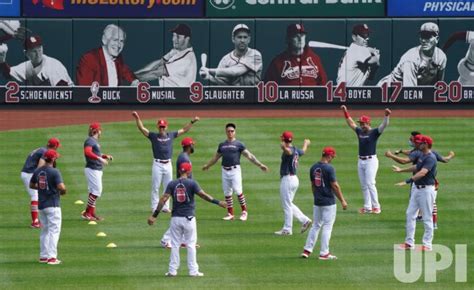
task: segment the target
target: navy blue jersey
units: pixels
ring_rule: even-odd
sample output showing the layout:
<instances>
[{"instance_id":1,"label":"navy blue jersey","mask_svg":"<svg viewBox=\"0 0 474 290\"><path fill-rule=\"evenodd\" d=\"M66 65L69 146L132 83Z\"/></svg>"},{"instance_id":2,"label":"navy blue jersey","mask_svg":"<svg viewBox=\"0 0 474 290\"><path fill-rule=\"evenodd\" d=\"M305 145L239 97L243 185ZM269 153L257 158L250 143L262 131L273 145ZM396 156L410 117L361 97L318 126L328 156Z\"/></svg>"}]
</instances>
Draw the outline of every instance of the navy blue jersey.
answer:
<instances>
[{"instance_id":1,"label":"navy blue jersey","mask_svg":"<svg viewBox=\"0 0 474 290\"><path fill-rule=\"evenodd\" d=\"M167 186L165 193L170 194L173 200L172 215L174 217L190 217L195 216L195 200L194 196L201 191L199 184L195 181L191 179L185 178L180 178L170 182Z\"/></svg>"},{"instance_id":2,"label":"navy blue jersey","mask_svg":"<svg viewBox=\"0 0 474 290\"><path fill-rule=\"evenodd\" d=\"M318 162L311 167L310 172L310 180L312 184L313 193L314 199L314 205L321 206L327 206L336 204L335 195L331 187L331 183L336 181L336 177L334 168L328 163Z\"/></svg>"},{"instance_id":3,"label":"navy blue jersey","mask_svg":"<svg viewBox=\"0 0 474 290\"><path fill-rule=\"evenodd\" d=\"M22 169L22 172L29 173L33 173L36 169L38 165L39 161L47 150L48 149L44 147L40 147L32 151L28 156L26 160Z\"/></svg>"},{"instance_id":4,"label":"navy blue jersey","mask_svg":"<svg viewBox=\"0 0 474 290\"><path fill-rule=\"evenodd\" d=\"M60 194L57 188L58 184L63 183L62 177L59 171L55 168L48 166L44 166L35 170L31 179L32 183L38 184L38 201L39 203L38 208L41 210L50 207L60 207Z\"/></svg>"},{"instance_id":5,"label":"navy blue jersey","mask_svg":"<svg viewBox=\"0 0 474 290\"><path fill-rule=\"evenodd\" d=\"M298 164L299 160L299 156L300 156L304 155L304 151L293 146L289 146L292 153L291 155L287 155L284 151L281 157L280 175L283 176L291 174L292 175L296 175L297 173Z\"/></svg>"},{"instance_id":6,"label":"navy blue jersey","mask_svg":"<svg viewBox=\"0 0 474 290\"><path fill-rule=\"evenodd\" d=\"M423 155L422 151L421 151L417 149L413 149L408 156L410 160L411 162L412 160L412 164L416 164L419 157ZM431 153L433 153L437 161L445 163L445 162L443 159L443 158L437 151L431 150Z\"/></svg>"},{"instance_id":7,"label":"navy blue jersey","mask_svg":"<svg viewBox=\"0 0 474 290\"><path fill-rule=\"evenodd\" d=\"M177 159L176 165L176 169L177 177L175 178L180 178L181 175L179 171L180 165L183 163L188 163L192 164L189 155L185 152L181 152ZM192 172L188 174L188 178L191 179L192 179Z\"/></svg>"},{"instance_id":8,"label":"navy blue jersey","mask_svg":"<svg viewBox=\"0 0 474 290\"><path fill-rule=\"evenodd\" d=\"M359 126L355 130L356 133L359 141L359 156L365 156L376 155L376 149L377 141L379 137L381 134L378 129L379 128L371 129L366 133L365 134Z\"/></svg>"},{"instance_id":9,"label":"navy blue jersey","mask_svg":"<svg viewBox=\"0 0 474 290\"><path fill-rule=\"evenodd\" d=\"M100 145L98 142L98 140L92 137L88 137L84 143L84 148L88 147L88 146L92 147L92 152L98 156L101 157L102 155L100 149ZM86 162L86 167L95 170L100 170L104 169L102 164L99 160L95 159L95 160L85 156Z\"/></svg>"},{"instance_id":10,"label":"navy blue jersey","mask_svg":"<svg viewBox=\"0 0 474 290\"><path fill-rule=\"evenodd\" d=\"M231 142L227 140L219 144L217 152L221 154L222 156L222 166L226 167L230 167L236 165L240 165L240 157L242 152L246 149L245 145L241 142L237 140L235 140Z\"/></svg>"},{"instance_id":11,"label":"navy blue jersey","mask_svg":"<svg viewBox=\"0 0 474 290\"><path fill-rule=\"evenodd\" d=\"M427 154L422 154L418 159L416 165L416 172L420 171L423 168L427 168L428 172L424 177L419 180L415 181L416 186L417 185L435 185L435 179L437 172L437 163L436 156L431 152Z\"/></svg>"},{"instance_id":12,"label":"navy blue jersey","mask_svg":"<svg viewBox=\"0 0 474 290\"><path fill-rule=\"evenodd\" d=\"M165 136L155 132L149 132L148 137L152 145L154 159L167 160L172 158L173 150L173 140L177 137L178 133L177 131L173 132L167 132Z\"/></svg>"}]
</instances>

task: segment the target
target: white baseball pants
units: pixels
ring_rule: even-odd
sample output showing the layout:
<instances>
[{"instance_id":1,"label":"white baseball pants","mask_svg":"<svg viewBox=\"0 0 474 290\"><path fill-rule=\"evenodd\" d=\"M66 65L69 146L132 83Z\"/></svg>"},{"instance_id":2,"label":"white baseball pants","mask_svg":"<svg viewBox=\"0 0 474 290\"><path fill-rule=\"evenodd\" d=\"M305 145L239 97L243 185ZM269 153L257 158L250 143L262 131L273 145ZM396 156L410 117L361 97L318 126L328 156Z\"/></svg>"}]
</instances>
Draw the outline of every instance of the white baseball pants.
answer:
<instances>
[{"instance_id":1,"label":"white baseball pants","mask_svg":"<svg viewBox=\"0 0 474 290\"><path fill-rule=\"evenodd\" d=\"M433 247L432 246L433 234L434 234L433 227L433 221L432 216L433 206L435 198L435 189L434 185L427 186L423 188L412 185L412 193L410 198L409 205L406 212L406 237L405 242L410 245L415 245L415 240L416 220L418 209L421 209L423 213L429 213L427 214L423 214L424 234L423 237L423 245L429 248Z\"/></svg>"},{"instance_id":2,"label":"white baseball pants","mask_svg":"<svg viewBox=\"0 0 474 290\"><path fill-rule=\"evenodd\" d=\"M30 183L31 177L34 175L31 173L21 172L21 178L25 186L27 191L30 196L31 201L38 201L38 191L30 188Z\"/></svg>"},{"instance_id":3,"label":"white baseball pants","mask_svg":"<svg viewBox=\"0 0 474 290\"><path fill-rule=\"evenodd\" d=\"M42 225L40 236L40 258L57 258L57 247L60 235L61 227L62 216L60 207L49 207L39 211L39 218Z\"/></svg>"},{"instance_id":4,"label":"white baseball pants","mask_svg":"<svg viewBox=\"0 0 474 290\"><path fill-rule=\"evenodd\" d=\"M378 169L379 163L376 155L372 155L370 159L363 160L359 159L358 162L358 173L362 191L364 199L364 208L367 210L371 210L374 208L381 208L378 199L378 194L376 186L376 176Z\"/></svg>"},{"instance_id":5,"label":"white baseball pants","mask_svg":"<svg viewBox=\"0 0 474 290\"><path fill-rule=\"evenodd\" d=\"M238 195L242 193L243 192L242 187L242 180L241 169L240 165L236 165L235 168L232 165L232 169L228 170L222 168L222 185L223 191L225 196L231 196L233 192L234 193Z\"/></svg>"},{"instance_id":6,"label":"white baseball pants","mask_svg":"<svg viewBox=\"0 0 474 290\"><path fill-rule=\"evenodd\" d=\"M103 171L99 170L94 170L86 167L84 170L85 175L88 183L88 192L98 197L100 197L102 193L102 181Z\"/></svg>"},{"instance_id":7,"label":"white baseball pants","mask_svg":"<svg viewBox=\"0 0 474 290\"><path fill-rule=\"evenodd\" d=\"M168 184L172 179L172 163L170 159L168 163L161 163L154 158L152 166L152 176L151 205L152 212L156 209L159 201L159 197L160 185L162 185L162 192L164 193ZM169 209L169 199L163 207L164 211L165 210Z\"/></svg>"},{"instance_id":8,"label":"white baseball pants","mask_svg":"<svg viewBox=\"0 0 474 290\"><path fill-rule=\"evenodd\" d=\"M284 224L283 229L288 231L292 234L293 220L294 216L302 225L310 219L293 203L295 195L299 185L299 178L295 175L286 175L281 178L280 189L281 204L284 212Z\"/></svg>"},{"instance_id":9,"label":"white baseball pants","mask_svg":"<svg viewBox=\"0 0 474 290\"><path fill-rule=\"evenodd\" d=\"M329 253L329 243L331 236L332 230L336 217L336 212L337 208L335 204L328 206L313 206L313 224L309 232L304 249L307 251L312 252L317 240L320 231L322 228L321 238L321 242L320 255L325 255Z\"/></svg>"},{"instance_id":10,"label":"white baseball pants","mask_svg":"<svg viewBox=\"0 0 474 290\"><path fill-rule=\"evenodd\" d=\"M169 273L176 274L179 268L180 264L180 256L179 252L181 243L185 243L187 251L187 262L189 273L189 275L193 275L199 272L199 267L197 263L196 252L197 231L196 224L196 218L194 217L190 220L186 217L172 217L170 222L171 240L171 253L169 267Z\"/></svg>"}]
</instances>

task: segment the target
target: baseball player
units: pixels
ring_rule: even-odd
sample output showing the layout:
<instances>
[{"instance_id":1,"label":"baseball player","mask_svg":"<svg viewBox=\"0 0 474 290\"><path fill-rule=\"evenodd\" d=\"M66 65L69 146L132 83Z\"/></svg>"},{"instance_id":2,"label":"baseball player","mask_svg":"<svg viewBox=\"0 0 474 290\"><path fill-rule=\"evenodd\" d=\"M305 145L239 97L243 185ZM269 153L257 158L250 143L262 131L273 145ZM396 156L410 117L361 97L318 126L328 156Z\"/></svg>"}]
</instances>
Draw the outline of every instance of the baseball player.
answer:
<instances>
[{"instance_id":1,"label":"baseball player","mask_svg":"<svg viewBox=\"0 0 474 290\"><path fill-rule=\"evenodd\" d=\"M57 257L57 247L60 235L62 218L60 204L60 195L66 194L66 188L59 170L53 167L53 164L59 155L54 149L48 149L44 154L44 165L36 169L33 174L30 183L30 188L38 191L39 201L38 207L40 212L39 217L43 226L40 235L40 257L39 262L54 265L62 263Z\"/></svg>"},{"instance_id":2,"label":"baseball player","mask_svg":"<svg viewBox=\"0 0 474 290\"><path fill-rule=\"evenodd\" d=\"M172 197L173 201L173 210L170 224L171 236L171 253L169 266L169 270L165 275L169 277L176 276L180 263L179 249L184 237L184 241L187 249L187 260L190 277L199 277L205 275L199 271L199 267L196 258L196 248L197 234L195 212L195 194L203 199L224 208L226 207L226 203L215 199L211 196L202 190L197 182L188 178L188 174L192 172L192 165L189 163L182 163L179 168L180 174L180 178L172 181L168 184L164 193L160 200L156 209L148 219L148 224L153 225L160 212L169 198Z\"/></svg>"},{"instance_id":3,"label":"baseball player","mask_svg":"<svg viewBox=\"0 0 474 290\"><path fill-rule=\"evenodd\" d=\"M235 193L237 195L242 211L240 218L241 221L246 221L248 217L248 213L245 196L242 189L242 178L241 173L240 158L242 154L249 160L263 171L266 172L269 168L262 163L247 149L243 143L236 139L236 125L232 123L228 123L225 127L227 138L227 140L219 144L216 155L202 167L203 170L207 170L217 162L222 156L222 168L221 173L223 190L227 205L228 214L222 219L228 221L234 220L233 199L232 194Z\"/></svg>"},{"instance_id":4,"label":"baseball player","mask_svg":"<svg viewBox=\"0 0 474 290\"><path fill-rule=\"evenodd\" d=\"M406 212L406 236L405 243L400 245L400 249L409 250L413 250L415 246L415 238L416 218L418 209L430 214L433 210L433 206L435 198L435 180L437 172L437 165L436 158L428 147L433 144L433 140L429 136L421 135L416 135L415 140L416 148L420 150L422 154L415 165L402 169L396 166L392 166L395 172L415 172L415 175L403 182L396 183L397 186L401 186L414 183L412 189L409 205ZM433 229L433 222L432 215L426 214L423 216L424 230L422 251L432 251Z\"/></svg>"},{"instance_id":5,"label":"baseball player","mask_svg":"<svg viewBox=\"0 0 474 290\"><path fill-rule=\"evenodd\" d=\"M182 163L188 163L192 165L192 163L190 159L190 155L194 153L194 140L190 137L186 137L181 141L181 145L183 150L178 157L176 163L176 178L180 178L181 174L179 170ZM160 243L162 247L167 248L171 248L171 230L169 227L163 236ZM188 172L188 178L192 180L192 172ZM180 246L185 247L185 243ZM195 247L200 247L197 243Z\"/></svg>"},{"instance_id":6,"label":"baseball player","mask_svg":"<svg viewBox=\"0 0 474 290\"><path fill-rule=\"evenodd\" d=\"M335 195L341 203L344 211L348 207L336 178L335 170L331 164L332 160L336 157L336 150L332 147L323 148L321 160L313 165L310 170L310 179L314 200L313 215L314 223L309 232L303 252L301 255L302 258L308 258L312 252L317 240L320 231L322 228L321 239L321 245L319 257L320 260L333 260L338 258L329 252L329 243L337 211Z\"/></svg>"},{"instance_id":7,"label":"baseball player","mask_svg":"<svg viewBox=\"0 0 474 290\"><path fill-rule=\"evenodd\" d=\"M238 24L233 28L232 35L232 41L235 47L234 50L224 56L220 61L217 68L211 68L201 67L200 74L203 79L208 79L211 83L219 85L246 86L255 86L261 81L261 77L263 65L261 53L255 49L249 48L249 44L251 40L251 32L248 26L244 24Z\"/></svg>"},{"instance_id":8,"label":"baseball player","mask_svg":"<svg viewBox=\"0 0 474 290\"><path fill-rule=\"evenodd\" d=\"M368 47L369 36L370 30L367 24L358 24L353 27L352 34L352 39L353 41L345 53L339 64L337 79L337 84L345 82L347 86L352 87L364 86L368 79L372 79L380 64L380 54L378 50L374 48Z\"/></svg>"},{"instance_id":9,"label":"baseball player","mask_svg":"<svg viewBox=\"0 0 474 290\"><path fill-rule=\"evenodd\" d=\"M265 81L275 81L278 85L297 86L318 86L325 85L327 81L327 76L323 66L318 55L315 54L312 49L306 45L306 30L302 24L298 23L287 26L287 34L286 38L287 44L287 50L274 58L268 68L265 75Z\"/></svg>"},{"instance_id":10,"label":"baseball player","mask_svg":"<svg viewBox=\"0 0 474 290\"><path fill-rule=\"evenodd\" d=\"M301 233L303 233L310 227L312 223L311 219L306 216L302 212L293 202L297 190L299 185L299 180L297 176L297 170L299 162L299 157L305 154L310 143L310 139L305 139L301 150L292 145L293 137L293 133L290 131L284 131L281 136L281 142L280 146L283 152L281 157L280 176L281 176L280 191L281 202L284 213L284 223L283 228L275 233L277 235L292 235L293 221L293 216L302 224Z\"/></svg>"},{"instance_id":11,"label":"baseball player","mask_svg":"<svg viewBox=\"0 0 474 290\"><path fill-rule=\"evenodd\" d=\"M84 172L88 183L88 201L86 209L82 214L82 218L91 221L100 221L104 219L96 214L96 200L102 195L102 183L103 167L109 164L109 161L113 161L113 155L101 154L101 147L98 141L102 134L102 129L100 123L92 123L89 127L88 137L84 143L84 152L86 163Z\"/></svg>"},{"instance_id":12,"label":"baseball player","mask_svg":"<svg viewBox=\"0 0 474 290\"><path fill-rule=\"evenodd\" d=\"M191 40L192 35L191 28L185 24L179 24L169 31L173 34L173 48L165 55L160 59L152 62L143 68L135 72L135 73L140 81L145 82L158 79L160 87L190 87L192 83L196 81L197 66L197 62L195 54L192 47Z\"/></svg>"},{"instance_id":13,"label":"baseball player","mask_svg":"<svg viewBox=\"0 0 474 290\"><path fill-rule=\"evenodd\" d=\"M430 22L428 22L423 24L420 28L419 37L420 45L410 49L404 54L402 56L399 62L392 72L392 73L381 79L377 85L380 86L384 83L401 82L403 86L411 87L425 85L434 85L437 81L441 81L444 79L444 75L447 59L445 53L436 46L439 40L439 29L437 24Z\"/></svg>"},{"instance_id":14,"label":"baseball player","mask_svg":"<svg viewBox=\"0 0 474 290\"><path fill-rule=\"evenodd\" d=\"M457 67L459 74L458 80L462 85L467 86L474 86L474 31L465 31L461 32L457 32L452 34L443 47L443 51L446 52L449 47L456 41L460 40L461 41L465 41L469 43L469 47L465 57L460 60Z\"/></svg>"},{"instance_id":15,"label":"baseball player","mask_svg":"<svg viewBox=\"0 0 474 290\"><path fill-rule=\"evenodd\" d=\"M189 131L195 122L199 121L199 117L195 116L187 125L177 131L167 132L168 122L164 119L158 120L157 124L158 132L151 132L143 126L143 124L137 112L133 111L131 115L135 118L137 127L144 136L150 140L152 147L153 154L152 175L151 205L152 211L156 208L159 198L159 193L160 185L162 185L164 191L167 185L172 179L172 165L171 161L173 148L172 145L174 139ZM168 213L172 211L169 208L169 203L166 203L163 208L163 212Z\"/></svg>"},{"instance_id":16,"label":"baseball player","mask_svg":"<svg viewBox=\"0 0 474 290\"><path fill-rule=\"evenodd\" d=\"M7 79L11 79L22 84L36 86L72 86L73 83L64 65L58 60L48 56L43 53L43 43L40 36L30 36L24 41L25 55L28 60L12 67L6 62L6 56L8 49L4 43L3 45L3 49L0 49L0 69L3 75Z\"/></svg>"},{"instance_id":17,"label":"baseball player","mask_svg":"<svg viewBox=\"0 0 474 290\"><path fill-rule=\"evenodd\" d=\"M40 228L41 224L38 218L38 194L37 190L31 189L30 186L30 181L33 174L36 169L40 167L44 166L45 163L43 155L48 149L55 150L61 146L59 140L56 138L50 138L47 143L46 147L37 148L30 153L25 161L24 165L21 172L21 178L31 199L30 204L32 221L31 226L33 228Z\"/></svg>"},{"instance_id":18,"label":"baseball player","mask_svg":"<svg viewBox=\"0 0 474 290\"><path fill-rule=\"evenodd\" d=\"M380 136L389 123L389 117L391 113L390 109L386 108L384 120L380 126L374 129L372 129L370 125L371 121L369 116L364 115L359 118L359 123L360 127L357 126L350 116L346 106L342 104L341 109L343 110L348 126L352 128L356 133L359 141L358 172L360 183L364 198L364 206L358 210L362 214L372 213L377 214L381 214L381 207L378 198L378 194L376 186L376 176L378 169L378 161L376 153L376 147L377 141Z\"/></svg>"}]
</instances>

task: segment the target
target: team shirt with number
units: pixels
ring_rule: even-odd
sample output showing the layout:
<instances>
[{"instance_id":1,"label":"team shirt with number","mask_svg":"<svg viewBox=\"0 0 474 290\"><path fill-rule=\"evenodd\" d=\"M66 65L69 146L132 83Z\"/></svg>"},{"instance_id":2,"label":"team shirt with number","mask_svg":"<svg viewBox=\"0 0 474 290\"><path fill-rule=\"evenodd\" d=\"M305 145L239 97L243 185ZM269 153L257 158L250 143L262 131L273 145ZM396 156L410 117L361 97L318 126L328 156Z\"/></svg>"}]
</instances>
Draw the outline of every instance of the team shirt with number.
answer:
<instances>
[{"instance_id":1,"label":"team shirt with number","mask_svg":"<svg viewBox=\"0 0 474 290\"><path fill-rule=\"evenodd\" d=\"M237 140L231 141L227 140L219 144L217 152L221 154L222 156L222 166L227 167L233 166L236 165L240 165L240 161L241 153L246 149L245 145L241 142Z\"/></svg>"},{"instance_id":2,"label":"team shirt with number","mask_svg":"<svg viewBox=\"0 0 474 290\"><path fill-rule=\"evenodd\" d=\"M32 183L38 183L38 208L41 210L50 207L60 207L60 195L57 187L60 183L64 183L62 177L59 171L55 168L48 166L44 166L35 170L31 179Z\"/></svg>"},{"instance_id":3,"label":"team shirt with number","mask_svg":"<svg viewBox=\"0 0 474 290\"><path fill-rule=\"evenodd\" d=\"M148 138L152 145L153 155L155 159L167 160L172 158L173 150L173 141L177 136L179 132L175 131L173 132L167 132L164 136L158 133L152 132L149 133Z\"/></svg>"},{"instance_id":4,"label":"team shirt with number","mask_svg":"<svg viewBox=\"0 0 474 290\"><path fill-rule=\"evenodd\" d=\"M333 192L331 187L331 183L336 181L336 177L334 168L328 163L318 162L311 167L310 172L310 180L312 184L314 200L314 205L319 206L327 206L336 204L335 196Z\"/></svg>"},{"instance_id":5,"label":"team shirt with number","mask_svg":"<svg viewBox=\"0 0 474 290\"><path fill-rule=\"evenodd\" d=\"M292 154L288 155L285 153L282 154L281 159L280 176L283 177L283 176L291 174L292 175L296 175L297 173L298 164L299 160L299 156L300 156L304 155L304 151L293 146L289 146Z\"/></svg>"},{"instance_id":6,"label":"team shirt with number","mask_svg":"<svg viewBox=\"0 0 474 290\"><path fill-rule=\"evenodd\" d=\"M172 217L195 217L195 200L194 196L199 193L201 189L198 183L192 179L184 178L180 178L170 182L167 186L165 193L172 195L173 202Z\"/></svg>"}]
</instances>

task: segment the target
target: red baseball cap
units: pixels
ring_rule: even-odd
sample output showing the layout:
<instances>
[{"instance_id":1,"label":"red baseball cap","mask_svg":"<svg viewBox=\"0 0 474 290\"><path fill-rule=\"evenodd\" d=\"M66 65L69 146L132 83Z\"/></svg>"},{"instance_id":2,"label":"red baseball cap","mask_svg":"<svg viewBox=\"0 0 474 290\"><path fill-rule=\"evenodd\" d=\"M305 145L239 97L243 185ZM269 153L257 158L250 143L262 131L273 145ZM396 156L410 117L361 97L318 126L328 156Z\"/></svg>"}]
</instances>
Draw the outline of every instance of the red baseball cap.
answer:
<instances>
[{"instance_id":1,"label":"red baseball cap","mask_svg":"<svg viewBox=\"0 0 474 290\"><path fill-rule=\"evenodd\" d=\"M371 120L369 116L365 115L363 115L359 117L359 121L357 122L362 123L370 123Z\"/></svg>"},{"instance_id":2,"label":"red baseball cap","mask_svg":"<svg viewBox=\"0 0 474 290\"><path fill-rule=\"evenodd\" d=\"M164 119L159 119L157 123L158 127L166 127L168 126L168 122Z\"/></svg>"},{"instance_id":3,"label":"red baseball cap","mask_svg":"<svg viewBox=\"0 0 474 290\"><path fill-rule=\"evenodd\" d=\"M424 135L422 137L422 143L425 143L430 146L433 144L433 140L430 136Z\"/></svg>"},{"instance_id":4,"label":"red baseball cap","mask_svg":"<svg viewBox=\"0 0 474 290\"><path fill-rule=\"evenodd\" d=\"M35 36L31 36L26 38L24 42L24 48L27 50L32 49L37 47L42 46L42 40L40 36L36 35Z\"/></svg>"},{"instance_id":5,"label":"red baseball cap","mask_svg":"<svg viewBox=\"0 0 474 290\"><path fill-rule=\"evenodd\" d=\"M358 24L354 26L353 27L352 34L364 36L369 34L371 31L368 26L367 24Z\"/></svg>"},{"instance_id":6,"label":"red baseball cap","mask_svg":"<svg viewBox=\"0 0 474 290\"><path fill-rule=\"evenodd\" d=\"M324 147L322 152L323 154L323 155L336 156L336 152L334 148L329 146L328 147Z\"/></svg>"},{"instance_id":7,"label":"red baseball cap","mask_svg":"<svg viewBox=\"0 0 474 290\"><path fill-rule=\"evenodd\" d=\"M423 143L423 135L419 134L417 135L415 135L413 139L413 142L418 144Z\"/></svg>"},{"instance_id":8,"label":"red baseball cap","mask_svg":"<svg viewBox=\"0 0 474 290\"><path fill-rule=\"evenodd\" d=\"M191 137L188 137L184 138L181 142L182 147L193 145L194 145L194 141Z\"/></svg>"},{"instance_id":9,"label":"red baseball cap","mask_svg":"<svg viewBox=\"0 0 474 290\"><path fill-rule=\"evenodd\" d=\"M281 136L281 138L282 138L286 141L292 141L293 137L293 133L290 131L284 131Z\"/></svg>"},{"instance_id":10,"label":"red baseball cap","mask_svg":"<svg viewBox=\"0 0 474 290\"><path fill-rule=\"evenodd\" d=\"M100 130L101 128L101 127L100 123L96 122L92 123L91 123L89 127L90 130Z\"/></svg>"},{"instance_id":11,"label":"red baseball cap","mask_svg":"<svg viewBox=\"0 0 474 290\"><path fill-rule=\"evenodd\" d=\"M44 159L47 160L53 161L60 157L59 153L56 153L58 152L52 149L50 149L46 151L43 156Z\"/></svg>"},{"instance_id":12,"label":"red baseball cap","mask_svg":"<svg viewBox=\"0 0 474 290\"><path fill-rule=\"evenodd\" d=\"M59 148L61 145L59 139L53 137L48 140L47 147L54 148Z\"/></svg>"},{"instance_id":13,"label":"red baseball cap","mask_svg":"<svg viewBox=\"0 0 474 290\"><path fill-rule=\"evenodd\" d=\"M186 163L182 163L179 168L180 172L190 172L192 171L192 167L191 163L184 162Z\"/></svg>"}]
</instances>

